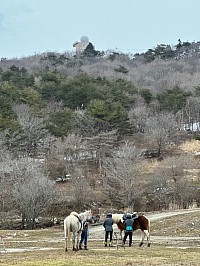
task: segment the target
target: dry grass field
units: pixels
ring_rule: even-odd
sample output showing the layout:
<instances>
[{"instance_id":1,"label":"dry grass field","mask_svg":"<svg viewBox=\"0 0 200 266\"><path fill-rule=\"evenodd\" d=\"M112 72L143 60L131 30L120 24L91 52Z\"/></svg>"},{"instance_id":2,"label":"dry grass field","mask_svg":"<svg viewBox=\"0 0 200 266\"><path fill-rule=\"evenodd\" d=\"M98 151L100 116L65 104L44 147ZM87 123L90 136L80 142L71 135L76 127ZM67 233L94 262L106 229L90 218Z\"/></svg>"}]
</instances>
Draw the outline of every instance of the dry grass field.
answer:
<instances>
[{"instance_id":1,"label":"dry grass field","mask_svg":"<svg viewBox=\"0 0 200 266\"><path fill-rule=\"evenodd\" d=\"M96 266L111 265L122 266L129 265L127 266L140 265L148 266L155 265L187 265L198 266L200 259L200 209L196 209L195 211L175 213L175 212L170 215L156 213L157 216L150 214L151 226L151 238L152 244L149 249L145 244L142 248L138 246L140 239L140 231L134 232L134 237L133 246L124 248L119 245L118 250L115 244L110 249L103 246L104 231L102 226L91 226L88 244L89 250L87 251L82 250L77 252L68 251L66 254L64 251L64 245L63 230L62 226L57 226L52 228L29 231L17 231L1 230L0 234L3 238L6 250L6 253L3 249L3 245L0 246L1 253L0 256L0 265L5 266L42 266L46 265L51 266L90 266L88 265ZM117 232L117 228L113 229ZM153 219L154 216L158 218Z\"/></svg>"}]
</instances>

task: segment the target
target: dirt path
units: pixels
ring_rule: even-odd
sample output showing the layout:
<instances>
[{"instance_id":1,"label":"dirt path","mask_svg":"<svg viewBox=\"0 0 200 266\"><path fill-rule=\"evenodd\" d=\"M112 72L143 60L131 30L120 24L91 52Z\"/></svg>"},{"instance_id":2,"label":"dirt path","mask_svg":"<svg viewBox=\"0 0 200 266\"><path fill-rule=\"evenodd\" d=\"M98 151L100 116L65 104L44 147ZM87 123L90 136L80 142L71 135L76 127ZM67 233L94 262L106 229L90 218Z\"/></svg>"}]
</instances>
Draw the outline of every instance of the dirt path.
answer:
<instances>
[{"instance_id":1,"label":"dirt path","mask_svg":"<svg viewBox=\"0 0 200 266\"><path fill-rule=\"evenodd\" d=\"M146 217L152 221L160 220L161 219L170 217L182 214L184 214L200 211L200 208L196 208L198 209L189 209L170 211L155 213L145 214Z\"/></svg>"}]
</instances>

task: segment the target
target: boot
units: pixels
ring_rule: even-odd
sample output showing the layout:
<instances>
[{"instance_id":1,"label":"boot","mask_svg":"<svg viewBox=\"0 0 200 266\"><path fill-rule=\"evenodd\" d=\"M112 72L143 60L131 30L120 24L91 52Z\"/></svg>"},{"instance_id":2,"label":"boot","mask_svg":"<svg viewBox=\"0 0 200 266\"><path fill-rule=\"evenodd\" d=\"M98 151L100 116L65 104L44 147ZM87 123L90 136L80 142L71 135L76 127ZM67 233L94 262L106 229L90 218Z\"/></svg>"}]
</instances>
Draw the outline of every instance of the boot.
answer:
<instances>
[{"instance_id":1,"label":"boot","mask_svg":"<svg viewBox=\"0 0 200 266\"><path fill-rule=\"evenodd\" d=\"M88 250L87 246L84 246L84 250Z\"/></svg>"},{"instance_id":2,"label":"boot","mask_svg":"<svg viewBox=\"0 0 200 266\"><path fill-rule=\"evenodd\" d=\"M105 241L104 246L107 247L107 242L106 243Z\"/></svg>"},{"instance_id":3,"label":"boot","mask_svg":"<svg viewBox=\"0 0 200 266\"><path fill-rule=\"evenodd\" d=\"M80 245L79 248L79 250L82 250L83 249Z\"/></svg>"}]
</instances>

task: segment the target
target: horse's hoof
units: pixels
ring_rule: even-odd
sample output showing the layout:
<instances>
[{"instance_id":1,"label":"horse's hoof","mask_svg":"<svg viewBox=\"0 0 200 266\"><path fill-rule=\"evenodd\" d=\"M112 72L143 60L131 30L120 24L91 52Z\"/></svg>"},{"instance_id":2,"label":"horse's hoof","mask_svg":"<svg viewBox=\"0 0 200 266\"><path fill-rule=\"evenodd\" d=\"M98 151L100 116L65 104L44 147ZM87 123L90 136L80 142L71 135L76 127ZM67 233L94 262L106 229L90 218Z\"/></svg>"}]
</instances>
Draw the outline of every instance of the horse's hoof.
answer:
<instances>
[{"instance_id":1,"label":"horse's hoof","mask_svg":"<svg viewBox=\"0 0 200 266\"><path fill-rule=\"evenodd\" d=\"M66 247L65 252L67 252L68 251Z\"/></svg>"},{"instance_id":2,"label":"horse's hoof","mask_svg":"<svg viewBox=\"0 0 200 266\"><path fill-rule=\"evenodd\" d=\"M142 241L139 245L140 248L143 244Z\"/></svg>"},{"instance_id":3,"label":"horse's hoof","mask_svg":"<svg viewBox=\"0 0 200 266\"><path fill-rule=\"evenodd\" d=\"M147 243L149 244L146 246L150 247L151 245L151 243Z\"/></svg>"}]
</instances>

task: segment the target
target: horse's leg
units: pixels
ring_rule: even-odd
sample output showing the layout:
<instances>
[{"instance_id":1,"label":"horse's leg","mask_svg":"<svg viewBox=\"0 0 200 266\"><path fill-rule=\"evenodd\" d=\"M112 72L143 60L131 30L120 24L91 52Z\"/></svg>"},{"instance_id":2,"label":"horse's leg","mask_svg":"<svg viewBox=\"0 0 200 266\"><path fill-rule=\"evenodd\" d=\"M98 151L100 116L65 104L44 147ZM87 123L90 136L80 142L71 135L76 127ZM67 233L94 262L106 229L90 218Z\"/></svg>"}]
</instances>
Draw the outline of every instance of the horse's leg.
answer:
<instances>
[{"instance_id":1,"label":"horse's leg","mask_svg":"<svg viewBox=\"0 0 200 266\"><path fill-rule=\"evenodd\" d=\"M65 252L67 252L67 237L65 237Z\"/></svg>"},{"instance_id":2,"label":"horse's leg","mask_svg":"<svg viewBox=\"0 0 200 266\"><path fill-rule=\"evenodd\" d=\"M120 238L122 241L122 230L120 230Z\"/></svg>"},{"instance_id":3,"label":"horse's leg","mask_svg":"<svg viewBox=\"0 0 200 266\"><path fill-rule=\"evenodd\" d=\"M142 237L141 241L139 245L141 247L144 243L145 233L142 229Z\"/></svg>"},{"instance_id":4,"label":"horse's leg","mask_svg":"<svg viewBox=\"0 0 200 266\"><path fill-rule=\"evenodd\" d=\"M77 235L76 249L78 250L79 248L79 243L80 235L80 231Z\"/></svg>"},{"instance_id":5,"label":"horse's leg","mask_svg":"<svg viewBox=\"0 0 200 266\"><path fill-rule=\"evenodd\" d=\"M123 230L120 230L120 237L122 242L121 243L122 248L124 245L123 240L125 233L123 235Z\"/></svg>"},{"instance_id":6,"label":"horse's leg","mask_svg":"<svg viewBox=\"0 0 200 266\"><path fill-rule=\"evenodd\" d=\"M77 233L73 232L73 236L72 240L73 246L73 251L76 251L75 244L76 238L76 234Z\"/></svg>"},{"instance_id":7,"label":"horse's leg","mask_svg":"<svg viewBox=\"0 0 200 266\"><path fill-rule=\"evenodd\" d=\"M151 244L150 241L150 234L148 230L144 230L144 234L146 235L147 239L147 245L149 248Z\"/></svg>"},{"instance_id":8,"label":"horse's leg","mask_svg":"<svg viewBox=\"0 0 200 266\"><path fill-rule=\"evenodd\" d=\"M147 234L147 238L148 246L149 248L151 244L150 239L150 220L148 220Z\"/></svg>"},{"instance_id":9,"label":"horse's leg","mask_svg":"<svg viewBox=\"0 0 200 266\"><path fill-rule=\"evenodd\" d=\"M64 223L64 229L65 243L65 250L67 253L67 239L68 237L67 232L68 234L65 222Z\"/></svg>"},{"instance_id":10,"label":"horse's leg","mask_svg":"<svg viewBox=\"0 0 200 266\"><path fill-rule=\"evenodd\" d=\"M151 243L150 242L150 235L148 230L142 230L142 237L141 241L139 245L141 247L144 243L145 235L147 238L148 246L149 248Z\"/></svg>"}]
</instances>

